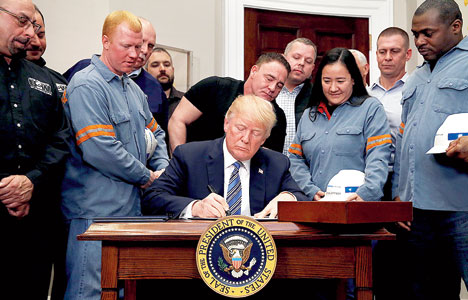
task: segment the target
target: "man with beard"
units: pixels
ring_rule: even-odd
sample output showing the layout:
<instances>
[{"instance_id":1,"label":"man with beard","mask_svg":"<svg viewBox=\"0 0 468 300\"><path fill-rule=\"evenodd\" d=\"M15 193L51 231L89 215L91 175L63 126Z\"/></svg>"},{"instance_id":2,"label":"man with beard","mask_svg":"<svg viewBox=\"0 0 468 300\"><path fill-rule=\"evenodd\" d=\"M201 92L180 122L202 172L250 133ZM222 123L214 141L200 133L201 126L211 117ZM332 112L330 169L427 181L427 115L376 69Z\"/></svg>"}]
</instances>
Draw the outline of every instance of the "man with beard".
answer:
<instances>
[{"instance_id":1,"label":"man with beard","mask_svg":"<svg viewBox=\"0 0 468 300\"><path fill-rule=\"evenodd\" d=\"M44 16L36 4L35 7L36 11L35 13L36 23L41 26L40 30L35 34L27 48L26 59L41 67L49 72L56 86L60 96L61 97L68 83L66 79L58 72L47 67L46 62L42 57L47 47ZM54 270L52 296L53 299L63 299L63 295L65 291L66 280L65 271L65 259L66 237L66 233L64 224L60 215L58 215L56 228L58 231L59 236L54 241L54 258L53 262L54 266ZM57 194L50 193L50 197L57 197L57 204L60 200L60 193L59 189L56 189Z\"/></svg>"},{"instance_id":2,"label":"man with beard","mask_svg":"<svg viewBox=\"0 0 468 300\"><path fill-rule=\"evenodd\" d=\"M169 119L177 106L184 95L184 93L179 91L173 86L174 80L174 68L171 56L167 50L163 48L155 48L147 63L146 68L149 73L159 81L165 93L168 100L169 108L168 117Z\"/></svg>"},{"instance_id":3,"label":"man with beard","mask_svg":"<svg viewBox=\"0 0 468 300\"><path fill-rule=\"evenodd\" d=\"M45 24L44 17L42 13L35 4L36 14L35 12L36 21L41 27L39 31L35 34L30 43L26 53L26 59L36 64L37 65L46 69L50 72L60 94L61 96L65 89L68 82L61 74L47 67L46 66L46 61L42 57L46 49L47 45L45 31Z\"/></svg>"},{"instance_id":4,"label":"man with beard","mask_svg":"<svg viewBox=\"0 0 468 300\"><path fill-rule=\"evenodd\" d=\"M56 234L53 222L60 212L60 205L52 195L59 186L61 171L68 149L66 141L69 137L69 130L57 88L48 71L24 59L29 42L40 29L40 25L36 23L34 4L29 0L0 0L0 99L0 135L2 139L0 173L0 233L2 237L0 252L2 259L1 271L3 275L0 285L3 299L47 299L52 261L52 247Z\"/></svg>"},{"instance_id":5,"label":"man with beard","mask_svg":"<svg viewBox=\"0 0 468 300\"><path fill-rule=\"evenodd\" d=\"M143 27L143 42L139 56L132 71L129 75L148 97L148 104L153 116L161 127L167 132L168 114L168 104L166 96L159 82L143 68L151 55L151 54L156 42L156 34L153 26L149 21L141 17L138 17ZM63 74L66 79L70 81L74 74L88 66L91 62L91 59L85 59L78 62Z\"/></svg>"}]
</instances>

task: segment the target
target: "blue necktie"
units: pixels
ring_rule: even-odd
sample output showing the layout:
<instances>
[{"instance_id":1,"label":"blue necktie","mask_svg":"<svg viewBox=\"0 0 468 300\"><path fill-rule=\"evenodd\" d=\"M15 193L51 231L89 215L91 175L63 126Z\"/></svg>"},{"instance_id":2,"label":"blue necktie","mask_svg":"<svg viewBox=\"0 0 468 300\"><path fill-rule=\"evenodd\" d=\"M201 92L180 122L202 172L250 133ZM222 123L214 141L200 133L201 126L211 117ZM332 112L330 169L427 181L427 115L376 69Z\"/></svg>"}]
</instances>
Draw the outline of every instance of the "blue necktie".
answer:
<instances>
[{"instance_id":1,"label":"blue necktie","mask_svg":"<svg viewBox=\"0 0 468 300\"><path fill-rule=\"evenodd\" d=\"M229 206L229 210L231 215L239 215L241 211L241 207L242 193L241 183L239 173L239 169L241 165L241 162L237 161L231 165L235 167L234 168L229 180L227 196L227 202Z\"/></svg>"}]
</instances>

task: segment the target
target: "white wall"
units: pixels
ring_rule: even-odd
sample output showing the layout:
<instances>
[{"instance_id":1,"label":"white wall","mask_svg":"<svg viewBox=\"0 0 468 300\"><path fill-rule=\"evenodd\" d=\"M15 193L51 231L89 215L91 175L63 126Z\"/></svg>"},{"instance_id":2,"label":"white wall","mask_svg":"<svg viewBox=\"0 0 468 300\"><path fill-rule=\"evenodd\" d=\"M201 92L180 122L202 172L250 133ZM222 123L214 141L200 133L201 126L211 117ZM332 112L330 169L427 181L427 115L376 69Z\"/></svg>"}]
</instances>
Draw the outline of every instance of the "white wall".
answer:
<instances>
[{"instance_id":1,"label":"white wall","mask_svg":"<svg viewBox=\"0 0 468 300\"><path fill-rule=\"evenodd\" d=\"M414 44L414 40L411 31L411 22L413 14L419 4L417 0L394 0L394 26L404 29L408 33L410 40L410 46L412 49L412 57L407 64L407 71L411 73L422 61L421 57L418 53L416 48ZM376 36L374 45L376 42L377 38Z\"/></svg>"},{"instance_id":2,"label":"white wall","mask_svg":"<svg viewBox=\"0 0 468 300\"><path fill-rule=\"evenodd\" d=\"M217 0L194 1L190 0L174 0L170 1L162 0L145 1L139 0L130 1L122 0L34 0L45 16L48 47L44 56L48 66L60 72L64 72L80 59L89 58L92 54L101 52L101 30L104 19L112 11L121 9L130 11L136 15L141 16L149 20L155 28L157 33L157 43L193 51L192 77L194 82L212 75L216 75L215 68L216 56L215 52L216 46L215 39L216 31L215 20L217 15L215 11Z\"/></svg>"}]
</instances>

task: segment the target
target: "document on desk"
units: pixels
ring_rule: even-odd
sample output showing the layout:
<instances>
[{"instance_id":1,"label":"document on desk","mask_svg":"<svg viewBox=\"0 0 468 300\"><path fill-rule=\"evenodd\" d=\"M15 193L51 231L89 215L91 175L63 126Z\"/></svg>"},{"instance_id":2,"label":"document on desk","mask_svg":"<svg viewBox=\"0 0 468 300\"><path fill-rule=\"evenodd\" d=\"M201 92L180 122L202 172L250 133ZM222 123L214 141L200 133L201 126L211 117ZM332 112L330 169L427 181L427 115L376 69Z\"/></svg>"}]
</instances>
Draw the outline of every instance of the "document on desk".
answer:
<instances>
[{"instance_id":1,"label":"document on desk","mask_svg":"<svg viewBox=\"0 0 468 300\"><path fill-rule=\"evenodd\" d=\"M129 216L125 217L97 217L92 220L96 223L111 223L122 222L126 223L139 222L165 222L169 219L168 218L167 216Z\"/></svg>"}]
</instances>

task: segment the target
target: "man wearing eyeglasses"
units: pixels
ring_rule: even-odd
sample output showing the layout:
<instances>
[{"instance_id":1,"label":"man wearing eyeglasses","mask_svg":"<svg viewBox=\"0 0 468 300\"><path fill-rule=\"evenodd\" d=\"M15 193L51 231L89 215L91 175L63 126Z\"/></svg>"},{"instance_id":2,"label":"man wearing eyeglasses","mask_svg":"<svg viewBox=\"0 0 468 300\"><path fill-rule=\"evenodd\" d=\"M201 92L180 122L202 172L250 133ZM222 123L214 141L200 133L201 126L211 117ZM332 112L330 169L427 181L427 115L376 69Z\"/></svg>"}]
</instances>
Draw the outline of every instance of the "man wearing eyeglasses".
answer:
<instances>
[{"instance_id":1,"label":"man wearing eyeglasses","mask_svg":"<svg viewBox=\"0 0 468 300\"><path fill-rule=\"evenodd\" d=\"M69 130L58 91L48 72L24 59L28 45L40 27L36 22L34 6L30 0L0 0L0 136L2 144L0 148L0 234L2 238L2 244L0 248L2 280L0 284L1 299L46 299L50 280L52 243L55 237L51 220L55 219L60 210L59 204L52 195L59 188L60 174L68 148L66 142L69 136Z\"/></svg>"}]
</instances>

